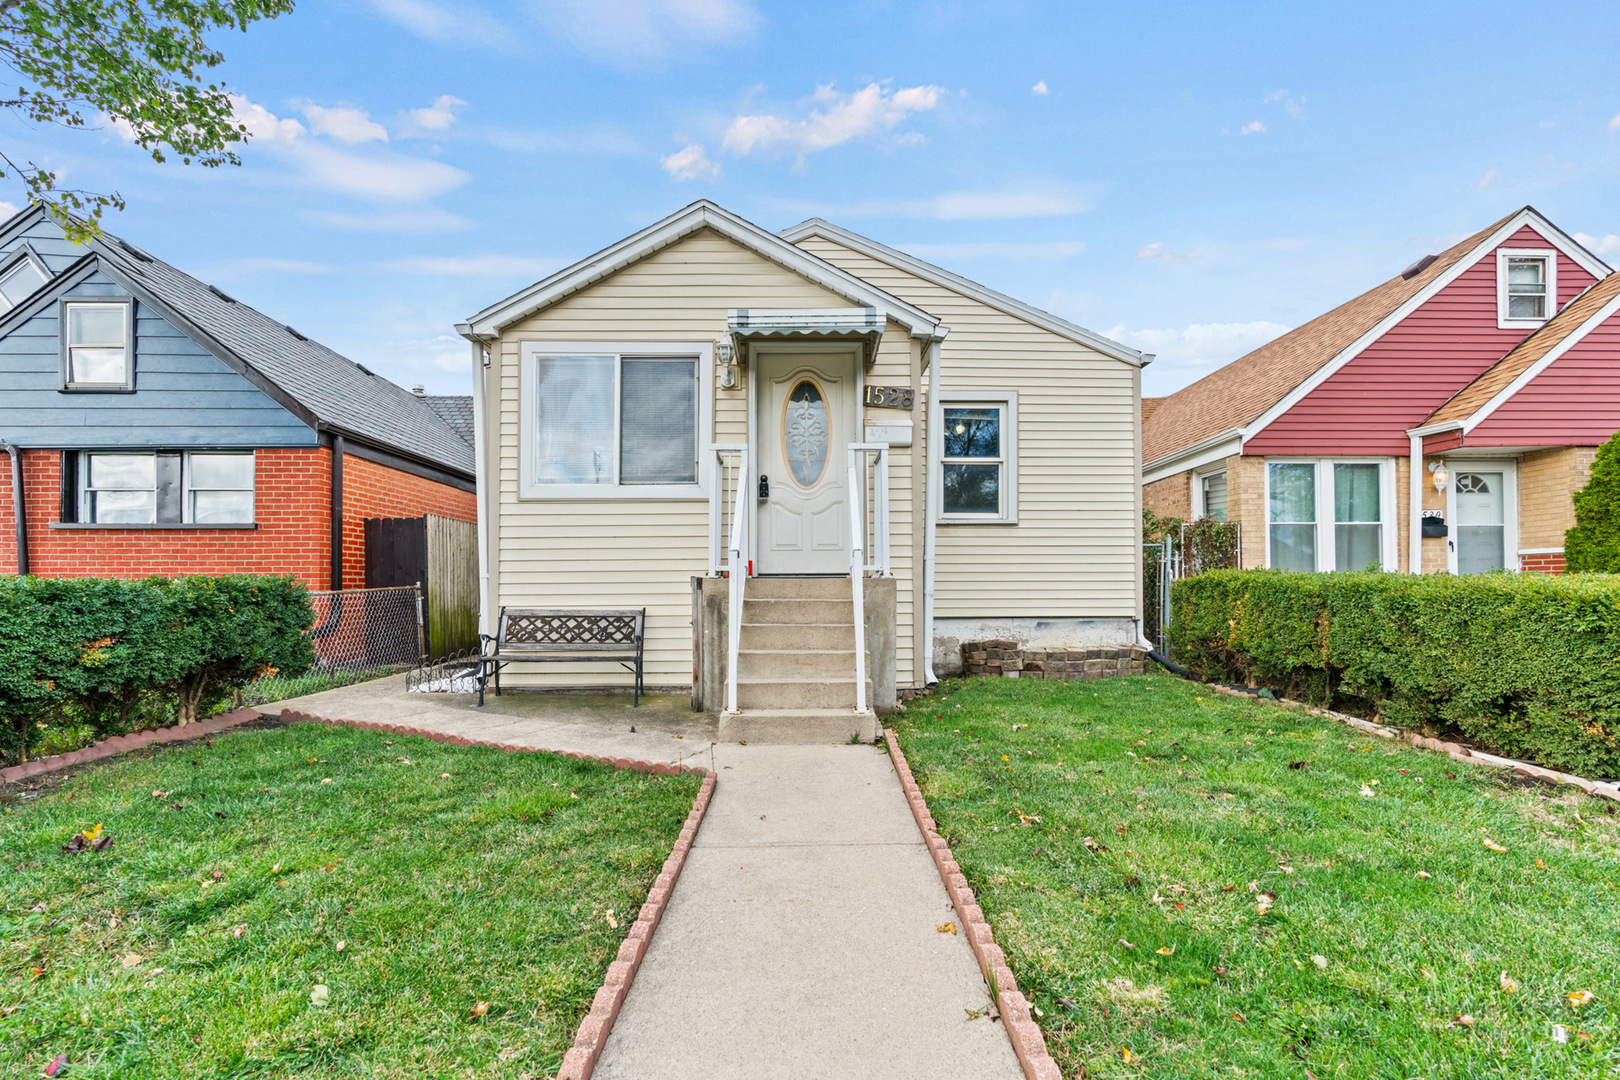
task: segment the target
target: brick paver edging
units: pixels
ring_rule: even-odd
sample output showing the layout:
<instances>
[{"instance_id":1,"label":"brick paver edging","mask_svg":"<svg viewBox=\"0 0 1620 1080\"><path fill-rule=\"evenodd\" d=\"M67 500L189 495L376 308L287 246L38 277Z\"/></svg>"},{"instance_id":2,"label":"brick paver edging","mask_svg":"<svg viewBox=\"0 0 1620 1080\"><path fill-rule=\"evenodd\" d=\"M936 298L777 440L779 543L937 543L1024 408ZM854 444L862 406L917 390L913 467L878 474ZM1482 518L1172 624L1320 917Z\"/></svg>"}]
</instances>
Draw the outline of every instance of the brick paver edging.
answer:
<instances>
[{"instance_id":1,"label":"brick paver edging","mask_svg":"<svg viewBox=\"0 0 1620 1080\"><path fill-rule=\"evenodd\" d=\"M961 928L979 964L987 985L999 990L996 1003L1001 1020L1027 1080L1061 1080L1061 1072L1050 1055L1041 1028L1033 1021L1028 1000L1017 990L1016 981L972 891L944 839L939 833L893 731L884 729L889 752L907 800L960 921Z\"/></svg>"},{"instance_id":2,"label":"brick paver edging","mask_svg":"<svg viewBox=\"0 0 1620 1080\"><path fill-rule=\"evenodd\" d=\"M0 784L11 783L78 764L110 757L154 744L188 740L217 732L259 718L260 714L252 708L243 708L186 724L116 736L77 750L32 761L0 770Z\"/></svg>"},{"instance_id":3,"label":"brick paver edging","mask_svg":"<svg viewBox=\"0 0 1620 1080\"><path fill-rule=\"evenodd\" d=\"M280 716L285 721L324 723L423 738L455 746L488 748L514 752L554 753L572 759L594 761L622 769L672 776L688 772L702 773L705 778L678 838L608 971L556 1076L556 1080L589 1080L665 908L713 794L717 778L709 768L550 750L544 748L471 739L419 728L365 721L336 720L286 708Z\"/></svg>"}]
</instances>

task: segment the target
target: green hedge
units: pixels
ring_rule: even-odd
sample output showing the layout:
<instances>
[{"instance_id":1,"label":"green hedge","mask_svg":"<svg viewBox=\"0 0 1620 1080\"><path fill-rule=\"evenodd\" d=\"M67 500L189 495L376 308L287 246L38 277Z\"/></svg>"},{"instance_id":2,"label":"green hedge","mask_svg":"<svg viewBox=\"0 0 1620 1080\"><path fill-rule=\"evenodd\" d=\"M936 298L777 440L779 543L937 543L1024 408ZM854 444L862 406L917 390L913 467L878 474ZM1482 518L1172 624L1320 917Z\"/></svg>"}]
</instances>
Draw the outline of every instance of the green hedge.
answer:
<instances>
[{"instance_id":1,"label":"green hedge","mask_svg":"<svg viewBox=\"0 0 1620 1080\"><path fill-rule=\"evenodd\" d=\"M1222 570L1179 581L1173 586L1170 638L1175 660L1207 678L1272 688L1282 694L1412 727L1458 731L1502 752L1587 776L1620 776L1620 575L1550 576L1537 574L1413 575L1367 572L1310 574L1265 570Z\"/></svg>"},{"instance_id":2,"label":"green hedge","mask_svg":"<svg viewBox=\"0 0 1620 1080\"><path fill-rule=\"evenodd\" d=\"M1587 486L1572 495L1576 524L1565 533L1566 568L1570 572L1620 572L1620 434L1615 434L1595 454Z\"/></svg>"},{"instance_id":3,"label":"green hedge","mask_svg":"<svg viewBox=\"0 0 1620 1080\"><path fill-rule=\"evenodd\" d=\"M257 575L136 580L24 578L0 578L0 763L22 762L41 741L63 729L83 729L93 738L202 717L260 674L272 670L299 675L313 662L313 647L303 634L313 621L308 590L294 578Z\"/></svg>"}]
</instances>

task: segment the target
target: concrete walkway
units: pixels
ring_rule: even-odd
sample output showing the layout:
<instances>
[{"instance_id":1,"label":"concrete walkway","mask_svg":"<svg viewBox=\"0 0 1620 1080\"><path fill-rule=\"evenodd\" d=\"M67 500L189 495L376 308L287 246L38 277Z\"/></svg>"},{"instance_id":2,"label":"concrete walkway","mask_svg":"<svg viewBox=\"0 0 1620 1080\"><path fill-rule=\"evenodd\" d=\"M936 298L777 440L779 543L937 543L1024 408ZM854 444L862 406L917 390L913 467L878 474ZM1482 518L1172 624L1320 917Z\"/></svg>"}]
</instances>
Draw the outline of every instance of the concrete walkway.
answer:
<instances>
[{"instance_id":1,"label":"concrete walkway","mask_svg":"<svg viewBox=\"0 0 1620 1080\"><path fill-rule=\"evenodd\" d=\"M716 791L671 900L596 1068L598 1080L691 1080L884 1077L893 1080L1016 1080L1022 1073L1000 1023L967 1015L986 1006L989 996L964 937L936 930L956 918L885 752L870 746L803 746L714 744L714 717L691 712L686 695L652 695L637 710L616 696L512 694L479 710L468 695L405 694L402 680L390 679L280 703L330 717L406 724L467 736L568 750L671 761L699 759L719 776Z\"/></svg>"}]
</instances>

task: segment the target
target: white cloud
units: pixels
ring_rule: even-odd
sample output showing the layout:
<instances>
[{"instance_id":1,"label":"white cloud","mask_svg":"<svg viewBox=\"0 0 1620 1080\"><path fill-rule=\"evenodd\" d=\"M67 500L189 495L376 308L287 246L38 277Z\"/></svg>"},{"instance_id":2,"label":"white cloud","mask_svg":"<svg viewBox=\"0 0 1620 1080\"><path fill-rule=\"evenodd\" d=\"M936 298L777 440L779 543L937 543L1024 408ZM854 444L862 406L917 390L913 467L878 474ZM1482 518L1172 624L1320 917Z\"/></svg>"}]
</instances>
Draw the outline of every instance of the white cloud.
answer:
<instances>
[{"instance_id":1,"label":"white cloud","mask_svg":"<svg viewBox=\"0 0 1620 1080\"><path fill-rule=\"evenodd\" d=\"M924 85L891 91L885 84L874 82L852 94L840 94L829 84L818 87L811 100L817 104L805 119L792 119L769 113L737 115L724 134L723 149L744 156L755 150L792 150L799 154L828 149L856 139L892 132L910 114L935 109L942 91L938 86Z\"/></svg>"},{"instance_id":2,"label":"white cloud","mask_svg":"<svg viewBox=\"0 0 1620 1080\"><path fill-rule=\"evenodd\" d=\"M16 205L0 199L0 219L8 219L18 213L20 209Z\"/></svg>"},{"instance_id":3,"label":"white cloud","mask_svg":"<svg viewBox=\"0 0 1620 1080\"><path fill-rule=\"evenodd\" d=\"M747 38L758 23L758 17L748 0L538 0L542 18L560 37L587 54L619 64L659 59L688 47L733 43Z\"/></svg>"},{"instance_id":4,"label":"white cloud","mask_svg":"<svg viewBox=\"0 0 1620 1080\"><path fill-rule=\"evenodd\" d=\"M136 141L137 135L134 127L128 120L121 117L114 117L102 112L98 117L98 127L102 130L109 131L115 134L126 143L132 144Z\"/></svg>"},{"instance_id":5,"label":"white cloud","mask_svg":"<svg viewBox=\"0 0 1620 1080\"><path fill-rule=\"evenodd\" d=\"M521 277L540 279L568 264L565 260L559 259L493 254L466 256L413 256L378 263L379 268L400 273L436 276L478 277Z\"/></svg>"},{"instance_id":6,"label":"white cloud","mask_svg":"<svg viewBox=\"0 0 1620 1080\"><path fill-rule=\"evenodd\" d=\"M1620 130L1620 114L1617 114L1610 122L1608 126L1612 130Z\"/></svg>"},{"instance_id":7,"label":"white cloud","mask_svg":"<svg viewBox=\"0 0 1620 1080\"><path fill-rule=\"evenodd\" d=\"M681 150L660 157L660 166L678 183L706 177L718 177L721 167L708 159L702 146L691 142Z\"/></svg>"},{"instance_id":8,"label":"white cloud","mask_svg":"<svg viewBox=\"0 0 1620 1080\"><path fill-rule=\"evenodd\" d=\"M1292 118L1298 120L1304 119L1306 113L1305 104L1306 100L1304 96L1293 96L1286 90L1274 90L1265 95L1262 100L1265 104L1280 104L1287 115Z\"/></svg>"},{"instance_id":9,"label":"white cloud","mask_svg":"<svg viewBox=\"0 0 1620 1080\"><path fill-rule=\"evenodd\" d=\"M1088 247L1083 241L1039 241L1035 242L985 242L897 244L900 249L922 258L930 260L992 258L1053 260L1073 257L1084 253Z\"/></svg>"},{"instance_id":10,"label":"white cloud","mask_svg":"<svg viewBox=\"0 0 1620 1080\"><path fill-rule=\"evenodd\" d=\"M278 118L263 107L237 95L231 95L234 121L244 126L249 140L286 146L298 141L307 131L298 120Z\"/></svg>"},{"instance_id":11,"label":"white cloud","mask_svg":"<svg viewBox=\"0 0 1620 1080\"><path fill-rule=\"evenodd\" d=\"M1287 332L1290 328L1282 324L1267 321L1191 324L1181 329L1154 329L1132 330L1121 324L1107 331L1105 336L1156 355L1159 363L1192 367L1217 367L1241 356Z\"/></svg>"},{"instance_id":12,"label":"white cloud","mask_svg":"<svg viewBox=\"0 0 1620 1080\"><path fill-rule=\"evenodd\" d=\"M907 199L876 199L844 204L799 203L783 204L790 211L835 218L899 217L938 220L1003 220L1067 216L1089 211L1094 202L1085 189L1057 182L1041 181L997 192L960 191Z\"/></svg>"},{"instance_id":13,"label":"white cloud","mask_svg":"<svg viewBox=\"0 0 1620 1080\"><path fill-rule=\"evenodd\" d=\"M1620 254L1620 235L1610 234L1600 237L1593 236L1582 232L1577 232L1574 236L1575 240L1584 247L1593 252L1600 255L1615 255Z\"/></svg>"},{"instance_id":14,"label":"white cloud","mask_svg":"<svg viewBox=\"0 0 1620 1080\"><path fill-rule=\"evenodd\" d=\"M1258 119L1244 125L1240 128L1239 135L1245 135L1261 133L1265 133L1267 130L1263 122Z\"/></svg>"},{"instance_id":15,"label":"white cloud","mask_svg":"<svg viewBox=\"0 0 1620 1080\"><path fill-rule=\"evenodd\" d=\"M1494 182L1498 176L1497 170L1494 167L1490 167L1475 186L1475 190L1482 190Z\"/></svg>"},{"instance_id":16,"label":"white cloud","mask_svg":"<svg viewBox=\"0 0 1620 1080\"><path fill-rule=\"evenodd\" d=\"M371 0L372 5L378 12L414 34L433 41L452 39L505 48L510 47L514 39L512 31L497 20L467 5L458 3L453 9L427 0Z\"/></svg>"},{"instance_id":17,"label":"white cloud","mask_svg":"<svg viewBox=\"0 0 1620 1080\"><path fill-rule=\"evenodd\" d=\"M1170 251L1161 242L1154 242L1144 246L1138 250L1136 257L1140 260L1155 261L1174 264L1186 262L1198 259L1202 254L1197 251L1178 253Z\"/></svg>"},{"instance_id":18,"label":"white cloud","mask_svg":"<svg viewBox=\"0 0 1620 1080\"><path fill-rule=\"evenodd\" d=\"M296 154L308 180L319 187L382 202L421 202L461 186L469 179L468 174L453 166L431 159L388 153L356 154L313 143L304 143Z\"/></svg>"},{"instance_id":19,"label":"white cloud","mask_svg":"<svg viewBox=\"0 0 1620 1080\"><path fill-rule=\"evenodd\" d=\"M454 124L459 109L467 104L462 99L446 94L438 97L432 106L408 111L404 113L406 125L404 134L414 135L444 132Z\"/></svg>"},{"instance_id":20,"label":"white cloud","mask_svg":"<svg viewBox=\"0 0 1620 1080\"><path fill-rule=\"evenodd\" d=\"M362 232L433 233L454 231L470 228L472 223L460 216L432 206L421 206L369 213L347 213L327 211L308 211L302 216L313 222L335 228Z\"/></svg>"},{"instance_id":21,"label":"white cloud","mask_svg":"<svg viewBox=\"0 0 1620 1080\"><path fill-rule=\"evenodd\" d=\"M596 124L584 128L572 129L517 131L499 129L487 132L484 136L490 143L500 149L522 152L602 154L633 154L641 152L641 147L633 137L621 128L610 124Z\"/></svg>"},{"instance_id":22,"label":"white cloud","mask_svg":"<svg viewBox=\"0 0 1620 1080\"><path fill-rule=\"evenodd\" d=\"M374 141L388 141L388 133L382 125L371 120L365 111L351 107L324 107L311 103L304 106L303 113L310 126L310 131L317 136L328 136L348 145L356 145Z\"/></svg>"},{"instance_id":23,"label":"white cloud","mask_svg":"<svg viewBox=\"0 0 1620 1080\"><path fill-rule=\"evenodd\" d=\"M1031 89L1031 93L1036 96L1047 96L1050 92L1048 87L1044 80L1040 80Z\"/></svg>"}]
</instances>

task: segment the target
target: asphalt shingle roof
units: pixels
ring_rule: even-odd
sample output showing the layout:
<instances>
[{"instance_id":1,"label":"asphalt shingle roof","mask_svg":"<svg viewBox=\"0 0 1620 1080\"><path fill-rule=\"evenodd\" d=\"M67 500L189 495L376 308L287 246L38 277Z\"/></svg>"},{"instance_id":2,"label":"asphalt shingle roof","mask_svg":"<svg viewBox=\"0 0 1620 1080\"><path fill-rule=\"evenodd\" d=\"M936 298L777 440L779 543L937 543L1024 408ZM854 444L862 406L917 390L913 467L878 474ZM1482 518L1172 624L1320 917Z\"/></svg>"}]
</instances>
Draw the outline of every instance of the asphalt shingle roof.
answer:
<instances>
[{"instance_id":1,"label":"asphalt shingle roof","mask_svg":"<svg viewBox=\"0 0 1620 1080\"><path fill-rule=\"evenodd\" d=\"M465 441L472 445L475 439L474 428L473 400L471 395L426 395L421 398L443 421Z\"/></svg>"}]
</instances>

